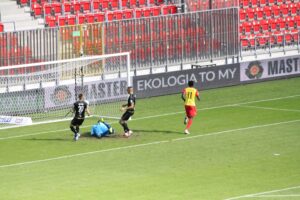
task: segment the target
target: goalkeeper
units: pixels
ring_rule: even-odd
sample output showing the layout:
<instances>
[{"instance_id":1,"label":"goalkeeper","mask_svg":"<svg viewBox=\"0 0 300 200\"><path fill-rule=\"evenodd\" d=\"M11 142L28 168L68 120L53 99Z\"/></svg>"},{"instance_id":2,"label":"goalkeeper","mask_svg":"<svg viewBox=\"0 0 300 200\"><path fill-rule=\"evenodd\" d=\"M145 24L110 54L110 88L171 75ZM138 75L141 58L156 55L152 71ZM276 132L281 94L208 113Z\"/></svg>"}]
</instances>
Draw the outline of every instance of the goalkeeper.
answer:
<instances>
[{"instance_id":1,"label":"goalkeeper","mask_svg":"<svg viewBox=\"0 0 300 200\"><path fill-rule=\"evenodd\" d=\"M99 119L101 120L98 120L97 124L93 125L91 129L91 136L94 136L100 138L114 133L114 130L109 124L105 123L103 118Z\"/></svg>"}]
</instances>

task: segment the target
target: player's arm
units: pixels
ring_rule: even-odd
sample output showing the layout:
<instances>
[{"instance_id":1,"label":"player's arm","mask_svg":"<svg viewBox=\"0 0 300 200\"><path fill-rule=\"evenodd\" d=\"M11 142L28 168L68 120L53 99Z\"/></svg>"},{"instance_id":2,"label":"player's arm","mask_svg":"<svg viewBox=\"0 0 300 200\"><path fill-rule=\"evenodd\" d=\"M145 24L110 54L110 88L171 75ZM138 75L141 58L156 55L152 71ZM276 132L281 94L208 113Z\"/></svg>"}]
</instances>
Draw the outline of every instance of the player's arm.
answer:
<instances>
[{"instance_id":1,"label":"player's arm","mask_svg":"<svg viewBox=\"0 0 300 200\"><path fill-rule=\"evenodd\" d=\"M200 98L198 90L196 93L196 98L197 96L198 101L200 101Z\"/></svg>"},{"instance_id":2,"label":"player's arm","mask_svg":"<svg viewBox=\"0 0 300 200\"><path fill-rule=\"evenodd\" d=\"M90 108L89 110L89 105L87 105L86 112L88 115L89 117L91 115Z\"/></svg>"},{"instance_id":3,"label":"player's arm","mask_svg":"<svg viewBox=\"0 0 300 200\"><path fill-rule=\"evenodd\" d=\"M185 101L186 100L185 97L185 90L184 90L181 95L182 100Z\"/></svg>"}]
</instances>

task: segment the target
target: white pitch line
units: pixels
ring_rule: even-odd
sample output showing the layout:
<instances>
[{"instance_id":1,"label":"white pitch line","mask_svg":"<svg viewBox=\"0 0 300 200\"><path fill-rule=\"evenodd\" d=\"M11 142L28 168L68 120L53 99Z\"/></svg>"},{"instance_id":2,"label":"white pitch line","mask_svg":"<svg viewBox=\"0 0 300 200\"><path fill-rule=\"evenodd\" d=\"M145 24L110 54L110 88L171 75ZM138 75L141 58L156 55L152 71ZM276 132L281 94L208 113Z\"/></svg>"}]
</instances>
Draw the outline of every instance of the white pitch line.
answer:
<instances>
[{"instance_id":1,"label":"white pitch line","mask_svg":"<svg viewBox=\"0 0 300 200\"><path fill-rule=\"evenodd\" d=\"M255 198L274 198L289 197L300 197L300 194L289 194L285 195L266 195L252 196ZM251 196L250 198L252 198Z\"/></svg>"},{"instance_id":2,"label":"white pitch line","mask_svg":"<svg viewBox=\"0 0 300 200\"><path fill-rule=\"evenodd\" d=\"M174 139L171 141L175 141L186 140L196 138L208 136L217 135L232 132L248 130L258 128L260 128L272 126L286 124L298 122L300 122L300 119L297 120L285 121L274 123L267 124L261 125L249 126L249 127L233 129L229 130L222 131L210 133L208 134L198 135L192 136L181 138Z\"/></svg>"},{"instance_id":3,"label":"white pitch line","mask_svg":"<svg viewBox=\"0 0 300 200\"><path fill-rule=\"evenodd\" d=\"M133 148L146 146L159 144L168 142L170 141L155 141L155 142L140 144L114 148L106 149L95 151L88 152L76 154L62 156L45 159L37 160L30 161L17 163L4 165L0 165L0 169L3 168L13 167L18 166L32 164L44 162L58 160L70 158L81 156L94 154L98 153L109 152L119 150L121 150Z\"/></svg>"},{"instance_id":4,"label":"white pitch line","mask_svg":"<svg viewBox=\"0 0 300 200\"><path fill-rule=\"evenodd\" d=\"M295 186L281 189L274 190L263 192L250 194L234 197L233 197L225 199L223 200L233 200L245 198L258 197L260 196L258 195L263 195L272 193L286 191L294 189L296 189L300 188L300 184L299 186Z\"/></svg>"},{"instance_id":5,"label":"white pitch line","mask_svg":"<svg viewBox=\"0 0 300 200\"><path fill-rule=\"evenodd\" d=\"M173 142L181 140L185 140L207 136L217 135L225 133L234 132L243 130L247 130L257 128L265 127L274 126L282 124L294 123L295 122L300 122L300 118L299 120L286 121L275 123L260 125L247 127L238 129L234 129L223 131L209 133L204 135L200 135L175 139L174 139L170 141L163 140L165 141L157 141L148 143L133 145L121 147L107 149L82 153L70 155L68 155L56 157L45 159L29 161L11 164L4 165L0 165L0 168L5 168L17 166L26 165L31 164L44 162L63 159L76 157L85 155L89 155L99 153L108 152L113 151L126 149L139 147L152 145L170 142Z\"/></svg>"},{"instance_id":6,"label":"white pitch line","mask_svg":"<svg viewBox=\"0 0 300 200\"><path fill-rule=\"evenodd\" d=\"M299 97L300 95L299 93L299 95L295 95L282 97L266 99L251 101L240 103L231 104L227 104L225 105L212 107L197 109L199 111L211 110L216 109L222 108L239 106L247 104L256 103L262 102L279 100L284 99ZM3 140L18 138L30 136L33 136L43 134L57 132L67 131L70 129L58 129L60 130L50 131L47 132L47 131L35 133L19 135L15 136L3 137L0 138L0 141ZM141 120L154 118L168 116L180 114L184 113L184 111L177 111L179 112L168 113L157 115L148 116L139 118L132 119L131 121L136 121ZM82 128L86 128L90 126L82 126ZM114 124L114 121L113 123L110 124Z\"/></svg>"},{"instance_id":7,"label":"white pitch line","mask_svg":"<svg viewBox=\"0 0 300 200\"><path fill-rule=\"evenodd\" d=\"M284 109L276 108L268 107L254 106L242 105L238 105L239 107L252 108L261 109L268 110L281 111L296 112L300 112L300 110L288 109Z\"/></svg>"}]
</instances>

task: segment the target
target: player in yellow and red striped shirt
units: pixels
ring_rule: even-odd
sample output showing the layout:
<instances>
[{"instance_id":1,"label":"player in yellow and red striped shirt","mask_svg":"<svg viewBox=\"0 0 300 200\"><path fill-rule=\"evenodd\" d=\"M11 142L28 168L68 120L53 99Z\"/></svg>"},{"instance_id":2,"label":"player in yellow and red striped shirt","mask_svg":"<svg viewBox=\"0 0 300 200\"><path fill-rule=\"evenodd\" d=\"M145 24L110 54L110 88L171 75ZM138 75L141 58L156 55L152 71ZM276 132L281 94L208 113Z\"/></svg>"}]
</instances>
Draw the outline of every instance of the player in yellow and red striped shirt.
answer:
<instances>
[{"instance_id":1,"label":"player in yellow and red striped shirt","mask_svg":"<svg viewBox=\"0 0 300 200\"><path fill-rule=\"evenodd\" d=\"M197 89L195 88L194 87L194 81L189 81L188 84L189 87L185 88L182 92L182 98L184 101L186 113L186 118L185 116L184 124L186 124L185 134L190 134L189 131L190 126L192 125L193 119L197 114L197 110L195 102L195 100L196 96L199 101L200 101L199 93Z\"/></svg>"}]
</instances>

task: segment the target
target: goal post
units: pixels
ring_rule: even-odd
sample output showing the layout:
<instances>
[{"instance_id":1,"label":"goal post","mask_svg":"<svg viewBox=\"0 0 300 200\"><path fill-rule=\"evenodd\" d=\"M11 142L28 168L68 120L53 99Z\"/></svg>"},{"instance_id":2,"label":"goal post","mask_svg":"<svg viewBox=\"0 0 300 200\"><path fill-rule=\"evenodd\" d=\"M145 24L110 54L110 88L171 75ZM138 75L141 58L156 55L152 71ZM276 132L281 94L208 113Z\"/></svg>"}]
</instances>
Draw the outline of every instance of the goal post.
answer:
<instances>
[{"instance_id":1,"label":"goal post","mask_svg":"<svg viewBox=\"0 0 300 200\"><path fill-rule=\"evenodd\" d=\"M46 123L54 120L59 121L70 119L73 115L68 111L73 107L73 103L77 100L78 93L83 93L94 116L110 118L120 118L122 113L119 111L120 105L128 98L127 87L131 85L130 52L121 53L102 55L85 56L78 58L52 61L10 66L0 67L0 104L2 109L0 111L0 127L5 127L10 126L14 123L7 123L12 118L16 118L20 121L24 118L31 118L33 123Z\"/></svg>"}]
</instances>

